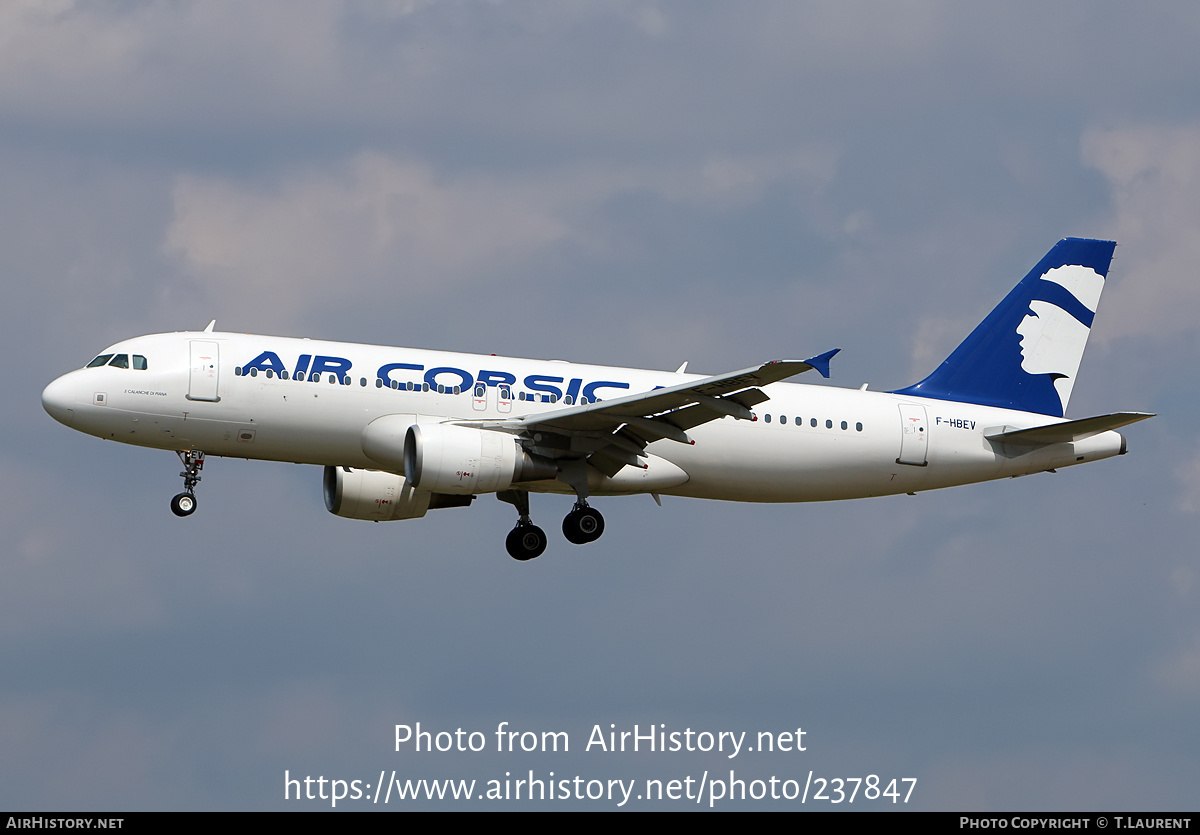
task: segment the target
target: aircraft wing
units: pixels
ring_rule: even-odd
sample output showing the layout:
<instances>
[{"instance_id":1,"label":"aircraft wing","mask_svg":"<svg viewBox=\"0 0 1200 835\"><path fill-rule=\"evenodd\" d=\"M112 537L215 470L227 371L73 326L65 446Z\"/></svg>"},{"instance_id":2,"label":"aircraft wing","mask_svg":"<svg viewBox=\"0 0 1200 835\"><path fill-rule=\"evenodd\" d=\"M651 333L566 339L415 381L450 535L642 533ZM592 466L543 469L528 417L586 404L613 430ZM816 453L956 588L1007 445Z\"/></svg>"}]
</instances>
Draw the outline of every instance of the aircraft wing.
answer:
<instances>
[{"instance_id":1,"label":"aircraft wing","mask_svg":"<svg viewBox=\"0 0 1200 835\"><path fill-rule=\"evenodd\" d=\"M756 420L750 408L770 398L758 388L813 369L828 378L830 361L840 348L805 360L778 360L735 372L702 378L677 385L603 401L530 414L506 420L455 421L456 424L529 435L545 433L565 439L566 446L551 444L539 451L558 457L582 457L606 475L613 475L626 465L645 467L638 459L645 457L644 449L648 443L662 439L693 444L686 430L707 422L729 416L739 419Z\"/></svg>"}]
</instances>

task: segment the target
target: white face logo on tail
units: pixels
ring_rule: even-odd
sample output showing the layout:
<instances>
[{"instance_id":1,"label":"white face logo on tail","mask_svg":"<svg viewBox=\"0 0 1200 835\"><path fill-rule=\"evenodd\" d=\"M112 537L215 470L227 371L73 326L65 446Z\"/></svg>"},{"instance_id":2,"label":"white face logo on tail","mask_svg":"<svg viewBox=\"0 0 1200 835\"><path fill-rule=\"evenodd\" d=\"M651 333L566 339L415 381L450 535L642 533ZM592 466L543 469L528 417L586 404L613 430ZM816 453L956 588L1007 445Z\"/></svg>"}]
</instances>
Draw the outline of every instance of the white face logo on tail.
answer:
<instances>
[{"instance_id":1,"label":"white face logo on tail","mask_svg":"<svg viewBox=\"0 0 1200 835\"><path fill-rule=\"evenodd\" d=\"M1034 300L1030 302L1031 313L1022 320L1016 330L1021 335L1022 369L1030 374L1055 374L1054 384L1061 401L1064 414L1090 330L1089 326L1084 324L1064 309L1048 301ZM1104 283L1104 278L1088 267L1069 265L1049 270L1041 278L1062 286L1090 311L1095 313Z\"/></svg>"}]
</instances>

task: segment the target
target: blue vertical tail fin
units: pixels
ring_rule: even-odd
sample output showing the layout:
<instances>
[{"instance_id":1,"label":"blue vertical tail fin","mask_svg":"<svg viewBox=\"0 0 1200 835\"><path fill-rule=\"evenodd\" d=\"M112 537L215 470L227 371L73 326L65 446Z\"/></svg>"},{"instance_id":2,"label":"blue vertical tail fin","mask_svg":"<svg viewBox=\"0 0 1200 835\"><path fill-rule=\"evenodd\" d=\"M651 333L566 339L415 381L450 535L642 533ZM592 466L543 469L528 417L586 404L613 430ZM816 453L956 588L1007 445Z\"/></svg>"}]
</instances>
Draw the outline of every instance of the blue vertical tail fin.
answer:
<instances>
[{"instance_id":1,"label":"blue vertical tail fin","mask_svg":"<svg viewBox=\"0 0 1200 835\"><path fill-rule=\"evenodd\" d=\"M1066 238L1058 242L1025 277L933 373L920 382L894 393L1000 407L1063 418L1116 245L1112 241Z\"/></svg>"}]
</instances>

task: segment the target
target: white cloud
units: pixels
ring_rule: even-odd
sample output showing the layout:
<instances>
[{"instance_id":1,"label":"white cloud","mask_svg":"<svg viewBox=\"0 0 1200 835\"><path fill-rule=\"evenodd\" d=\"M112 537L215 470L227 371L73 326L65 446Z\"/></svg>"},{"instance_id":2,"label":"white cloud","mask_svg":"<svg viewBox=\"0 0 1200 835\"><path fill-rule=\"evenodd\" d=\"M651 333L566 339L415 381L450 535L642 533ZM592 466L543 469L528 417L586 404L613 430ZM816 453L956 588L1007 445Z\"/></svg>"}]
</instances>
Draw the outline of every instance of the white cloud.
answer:
<instances>
[{"instance_id":1,"label":"white cloud","mask_svg":"<svg viewBox=\"0 0 1200 835\"><path fill-rule=\"evenodd\" d=\"M1195 454L1178 465L1175 472L1181 487L1178 502L1179 509L1188 514L1200 512L1200 454Z\"/></svg>"},{"instance_id":2,"label":"white cloud","mask_svg":"<svg viewBox=\"0 0 1200 835\"><path fill-rule=\"evenodd\" d=\"M1106 176L1112 190L1113 218L1108 229L1119 245L1111 274L1112 281L1101 307L1106 322L1096 335L1102 342L1129 335L1162 336L1195 328L1200 319L1200 284L1195 277L1200 259L1200 183L1200 126L1162 127L1145 126L1107 130L1092 130L1083 135L1083 160Z\"/></svg>"},{"instance_id":3,"label":"white cloud","mask_svg":"<svg viewBox=\"0 0 1200 835\"><path fill-rule=\"evenodd\" d=\"M566 170L508 174L441 174L423 162L367 151L337 165L288 174L272 187L193 175L179 176L173 190L173 214L163 246L168 254L179 258L185 271L216 298L237 298L239 305L260 311L259 321L270 327L293 324L297 316L335 296L342 302L376 303L382 299L452 293L493 281L564 241L593 250L609 250L613 244L596 214L614 195L643 193L716 213L735 210L758 200L769 185L786 181L804 190L819 189L836 171L836 156L824 151L803 149L783 155L719 157L667 166L582 165ZM530 270L519 279L527 291L537 279Z\"/></svg>"},{"instance_id":4,"label":"white cloud","mask_svg":"<svg viewBox=\"0 0 1200 835\"><path fill-rule=\"evenodd\" d=\"M914 336L909 373L914 382L925 377L938 367L956 345L956 340L960 341L971 331L972 323L965 318L929 316L919 320Z\"/></svg>"},{"instance_id":5,"label":"white cloud","mask_svg":"<svg viewBox=\"0 0 1200 835\"><path fill-rule=\"evenodd\" d=\"M103 631L136 627L160 622L163 615L162 600L145 566L122 550L109 548L115 531L126 531L123 520L113 521L89 503L77 501L81 495L77 485L66 487L51 472L31 467L12 457L0 458L0 536L9 546L5 549L4 582L0 583L0 627L8 636L24 636L56 632L73 624L86 623L89 629Z\"/></svg>"},{"instance_id":6,"label":"white cloud","mask_svg":"<svg viewBox=\"0 0 1200 835\"><path fill-rule=\"evenodd\" d=\"M1155 671L1158 683L1169 691L1185 697L1194 697L1200 695L1200 634L1193 637L1190 644L1179 650L1159 663Z\"/></svg>"},{"instance_id":7,"label":"white cloud","mask_svg":"<svg viewBox=\"0 0 1200 835\"><path fill-rule=\"evenodd\" d=\"M310 171L289 177L276 188L262 188L195 176L180 177L173 191L174 216L166 236L166 250L181 257L189 271L220 295L233 296L282 318L332 295L369 302L453 287L496 266L512 263L570 234L567 225L532 195L515 184L480 178L440 179L428 166L365 152L331 171Z\"/></svg>"},{"instance_id":8,"label":"white cloud","mask_svg":"<svg viewBox=\"0 0 1200 835\"><path fill-rule=\"evenodd\" d=\"M223 0L202 3L92 4L56 0L53 4L25 2L0 4L0 107L30 119L70 123L102 123L121 130L149 121L159 126L172 120L203 125L217 113L253 109L259 113L328 92L338 81L341 56L337 26L342 6L333 3L305 2L240 4Z\"/></svg>"}]
</instances>

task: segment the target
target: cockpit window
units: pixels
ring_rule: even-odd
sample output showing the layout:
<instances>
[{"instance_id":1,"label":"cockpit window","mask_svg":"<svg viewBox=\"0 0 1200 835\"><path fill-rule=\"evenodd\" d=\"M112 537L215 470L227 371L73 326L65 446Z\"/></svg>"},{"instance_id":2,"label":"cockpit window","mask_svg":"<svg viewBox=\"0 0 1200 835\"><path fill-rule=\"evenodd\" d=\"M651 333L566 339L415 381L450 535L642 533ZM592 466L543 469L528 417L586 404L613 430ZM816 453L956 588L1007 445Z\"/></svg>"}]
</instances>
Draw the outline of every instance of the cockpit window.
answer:
<instances>
[{"instance_id":1,"label":"cockpit window","mask_svg":"<svg viewBox=\"0 0 1200 835\"><path fill-rule=\"evenodd\" d=\"M136 370L147 370L148 366L146 357L142 355L133 355L133 368Z\"/></svg>"},{"instance_id":2,"label":"cockpit window","mask_svg":"<svg viewBox=\"0 0 1200 835\"><path fill-rule=\"evenodd\" d=\"M112 354L102 354L93 359L86 367L89 368L100 367L106 365L112 357Z\"/></svg>"},{"instance_id":3,"label":"cockpit window","mask_svg":"<svg viewBox=\"0 0 1200 835\"><path fill-rule=\"evenodd\" d=\"M116 354L109 363L110 367L123 368L129 368L129 358L127 354Z\"/></svg>"}]
</instances>

